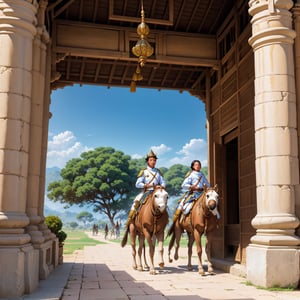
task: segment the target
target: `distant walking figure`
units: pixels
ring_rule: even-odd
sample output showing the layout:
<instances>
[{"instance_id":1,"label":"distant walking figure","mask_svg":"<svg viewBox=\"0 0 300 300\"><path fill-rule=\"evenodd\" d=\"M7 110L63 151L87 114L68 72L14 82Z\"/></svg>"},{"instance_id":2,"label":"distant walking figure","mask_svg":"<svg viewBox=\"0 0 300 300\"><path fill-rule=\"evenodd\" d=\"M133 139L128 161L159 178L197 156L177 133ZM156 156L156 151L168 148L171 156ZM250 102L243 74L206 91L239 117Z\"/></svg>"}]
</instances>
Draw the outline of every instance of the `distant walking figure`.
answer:
<instances>
[{"instance_id":1,"label":"distant walking figure","mask_svg":"<svg viewBox=\"0 0 300 300\"><path fill-rule=\"evenodd\" d=\"M107 239L108 232L109 230L108 229L108 225L106 224L104 229L105 235L105 239Z\"/></svg>"},{"instance_id":2,"label":"distant walking figure","mask_svg":"<svg viewBox=\"0 0 300 300\"><path fill-rule=\"evenodd\" d=\"M116 238L119 238L120 236L120 228L118 220L115 226L115 230Z\"/></svg>"}]
</instances>

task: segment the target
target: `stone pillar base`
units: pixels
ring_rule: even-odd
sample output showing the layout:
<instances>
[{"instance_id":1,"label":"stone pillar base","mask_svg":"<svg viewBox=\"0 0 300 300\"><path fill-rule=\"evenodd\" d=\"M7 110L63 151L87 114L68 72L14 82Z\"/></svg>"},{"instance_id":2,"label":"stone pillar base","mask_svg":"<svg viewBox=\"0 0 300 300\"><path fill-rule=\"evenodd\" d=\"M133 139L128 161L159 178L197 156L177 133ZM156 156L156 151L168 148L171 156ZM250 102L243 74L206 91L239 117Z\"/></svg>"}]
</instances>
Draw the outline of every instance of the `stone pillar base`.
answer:
<instances>
[{"instance_id":1,"label":"stone pillar base","mask_svg":"<svg viewBox=\"0 0 300 300\"><path fill-rule=\"evenodd\" d=\"M266 246L250 244L247 248L246 254L246 258L247 280L257 286L262 286L267 288L276 287L280 287L284 288L291 287L295 288L298 287L300 271L299 270L299 259L300 253L299 249L295 248L280 246Z\"/></svg>"},{"instance_id":2,"label":"stone pillar base","mask_svg":"<svg viewBox=\"0 0 300 300\"><path fill-rule=\"evenodd\" d=\"M46 242L45 242L37 247L35 248L39 250L39 256L40 260L39 267L39 277L41 280L45 280L53 270L54 268L53 256L54 254L53 252L55 248L58 248L58 246L56 247L53 246L53 242L54 241L50 240ZM57 252L58 254L58 249Z\"/></svg>"},{"instance_id":3,"label":"stone pillar base","mask_svg":"<svg viewBox=\"0 0 300 300\"><path fill-rule=\"evenodd\" d=\"M37 272L38 268L39 260L38 251L34 250L33 247L28 245L29 246L23 246L19 248L15 247L0 247L0 268L2 274L0 277L0 297L10 298L22 296L25 293L32 293L38 286L39 280Z\"/></svg>"}]
</instances>

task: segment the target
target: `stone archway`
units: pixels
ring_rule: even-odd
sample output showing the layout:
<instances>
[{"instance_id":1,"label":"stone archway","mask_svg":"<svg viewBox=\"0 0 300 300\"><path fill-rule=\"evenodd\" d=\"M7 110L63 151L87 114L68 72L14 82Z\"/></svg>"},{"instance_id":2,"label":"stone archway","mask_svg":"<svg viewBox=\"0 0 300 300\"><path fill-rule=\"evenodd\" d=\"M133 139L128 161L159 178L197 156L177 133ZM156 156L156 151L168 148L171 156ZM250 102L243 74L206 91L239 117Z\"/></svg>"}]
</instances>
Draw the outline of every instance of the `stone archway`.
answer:
<instances>
[{"instance_id":1,"label":"stone archway","mask_svg":"<svg viewBox=\"0 0 300 300\"><path fill-rule=\"evenodd\" d=\"M205 6L201 14L212 17L197 27L198 33L187 32L191 28L200 23L193 13L191 1L184 2L190 9L191 20L179 18L180 1L168 1L169 5L174 4L175 27L178 31L165 30L165 24L157 24L148 39L156 45L156 57L148 61L150 68L144 70L148 81L143 84L163 89L159 82L170 85L177 89L185 89L205 99L208 112L211 168L213 179L217 178L215 159L217 155L215 144L222 145L222 137L238 125L242 139L246 133L241 107L247 110L247 98L248 94L247 83L255 82L254 124L256 154L250 159L256 167L256 196L252 195L241 201L250 200L252 213L257 208L252 224L256 231L247 250L247 277L255 284L269 287L275 284L282 286L297 286L299 279L299 238L294 233L299 221L295 214L295 204L299 186L298 137L296 95L294 68L293 44L295 37L290 10L293 6L293 1L248 1L252 18L252 35L250 41L254 54L255 72L255 80L240 67L247 65L244 59L250 57L247 46L249 23L247 4L243 1L222 1L224 14L212 14L214 5L220 5L219 1L201 1ZM136 65L136 58L130 56L130 42L136 40L135 25L124 29L122 21L108 20L106 25L79 23L86 17L86 10L94 11L90 23L95 23L99 12L98 1L89 1L89 5L83 6L81 1L31 1L10 0L0 2L0 45L1 49L0 72L0 179L0 267L8 275L0 278L0 289L2 297L16 297L33 291L38 285L39 280L46 278L57 264L56 256L51 252L57 248L57 241L43 223L43 205L50 97L51 89L77 82L92 80L95 84L114 85L118 83L127 84ZM76 11L76 20L63 20L63 16L70 16ZM87 48L83 38L91 39L92 43ZM257 259L261 262L259 272L254 266ZM198 32L210 32L207 24L211 24L211 34L203 35ZM245 245L251 239L246 233ZM295 15L297 18L298 3L295 7ZM77 37L77 47L74 41L73 36ZM118 5L117 0L108 3ZM246 227L251 225L248 217ZM100 75L105 74L105 83ZM288 266L285 261L293 261ZM232 94L232 87L237 87ZM178 32L185 28L185 32Z\"/></svg>"}]
</instances>

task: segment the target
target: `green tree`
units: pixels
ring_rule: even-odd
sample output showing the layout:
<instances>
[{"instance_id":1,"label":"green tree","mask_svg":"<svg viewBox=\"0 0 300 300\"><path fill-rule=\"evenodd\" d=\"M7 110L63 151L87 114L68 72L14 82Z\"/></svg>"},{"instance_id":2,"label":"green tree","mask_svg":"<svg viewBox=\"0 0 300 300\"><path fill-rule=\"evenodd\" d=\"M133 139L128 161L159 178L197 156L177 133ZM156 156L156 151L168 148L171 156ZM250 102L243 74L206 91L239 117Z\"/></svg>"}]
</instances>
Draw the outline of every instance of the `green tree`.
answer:
<instances>
[{"instance_id":1,"label":"green tree","mask_svg":"<svg viewBox=\"0 0 300 300\"><path fill-rule=\"evenodd\" d=\"M67 238L67 234L63 231L61 230L63 226L62 220L57 216L51 215L46 217L45 218L45 223L50 230L50 231L56 235L58 239L60 244L62 244L65 240Z\"/></svg>"},{"instance_id":2,"label":"green tree","mask_svg":"<svg viewBox=\"0 0 300 300\"><path fill-rule=\"evenodd\" d=\"M80 158L71 159L61 171L61 180L50 183L48 187L48 198L54 201L58 201L69 205L78 204L81 206L86 205L92 205L94 212L99 212L105 214L110 221L112 226L115 226L114 219L128 208L130 202L128 195L134 188L136 177L133 173L133 169L129 167L130 161L130 156L126 155L122 152L109 147L99 147L94 150L82 153Z\"/></svg>"},{"instance_id":3,"label":"green tree","mask_svg":"<svg viewBox=\"0 0 300 300\"><path fill-rule=\"evenodd\" d=\"M77 220L81 221L82 223L83 221L84 226L85 226L87 222L92 222L94 218L92 214L86 211L82 211L84 212L81 212L76 216Z\"/></svg>"},{"instance_id":4,"label":"green tree","mask_svg":"<svg viewBox=\"0 0 300 300\"><path fill-rule=\"evenodd\" d=\"M78 223L73 221L69 223L69 226L73 229L77 228L78 227Z\"/></svg>"},{"instance_id":5,"label":"green tree","mask_svg":"<svg viewBox=\"0 0 300 300\"><path fill-rule=\"evenodd\" d=\"M130 167L132 170L135 176L135 178L136 178L140 170L146 167L146 165L145 158L142 158L138 159L131 159L130 162Z\"/></svg>"},{"instance_id":6,"label":"green tree","mask_svg":"<svg viewBox=\"0 0 300 300\"><path fill-rule=\"evenodd\" d=\"M191 169L187 166L179 164L172 165L168 170L164 175L164 178L167 183L167 190L170 196L179 196L182 192L181 185L186 174L186 173Z\"/></svg>"}]
</instances>

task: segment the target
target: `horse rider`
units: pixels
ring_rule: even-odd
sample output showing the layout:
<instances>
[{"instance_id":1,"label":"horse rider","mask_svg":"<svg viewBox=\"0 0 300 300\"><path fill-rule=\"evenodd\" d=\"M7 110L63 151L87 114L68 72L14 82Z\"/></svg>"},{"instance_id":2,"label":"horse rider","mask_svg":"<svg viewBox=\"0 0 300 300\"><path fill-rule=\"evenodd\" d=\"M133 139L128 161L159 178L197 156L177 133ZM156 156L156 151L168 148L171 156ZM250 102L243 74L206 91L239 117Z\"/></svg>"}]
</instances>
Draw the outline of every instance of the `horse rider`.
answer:
<instances>
[{"instance_id":1,"label":"horse rider","mask_svg":"<svg viewBox=\"0 0 300 300\"><path fill-rule=\"evenodd\" d=\"M147 155L145 160L148 166L144 168L139 172L135 187L142 190L135 198L128 216L128 219L126 223L126 227L129 225L135 215L136 211L140 204L141 200L144 200L148 195L154 191L155 186L159 185L165 188L166 184L162 174L159 169L155 167L157 159L158 159L155 153L151 150Z\"/></svg>"},{"instance_id":2,"label":"horse rider","mask_svg":"<svg viewBox=\"0 0 300 300\"><path fill-rule=\"evenodd\" d=\"M201 171L201 162L198 160L193 160L191 164L191 171L188 172L185 177L181 187L185 192L181 198L180 197L179 203L173 216L173 224L179 218L183 210L185 215L187 215L192 207L192 203L201 195L204 190L204 185L210 188L210 185L204 174Z\"/></svg>"}]
</instances>

